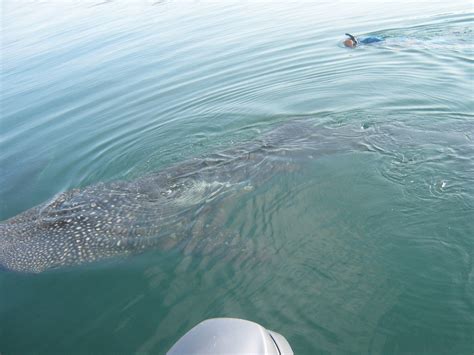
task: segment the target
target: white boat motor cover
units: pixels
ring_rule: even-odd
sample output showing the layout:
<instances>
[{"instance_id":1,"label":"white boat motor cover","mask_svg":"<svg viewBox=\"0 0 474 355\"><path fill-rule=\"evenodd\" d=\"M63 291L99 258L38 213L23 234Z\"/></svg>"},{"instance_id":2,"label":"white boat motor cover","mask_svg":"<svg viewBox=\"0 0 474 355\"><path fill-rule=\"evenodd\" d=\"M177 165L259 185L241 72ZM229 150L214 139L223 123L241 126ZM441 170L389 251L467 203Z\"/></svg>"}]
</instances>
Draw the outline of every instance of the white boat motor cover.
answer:
<instances>
[{"instance_id":1,"label":"white boat motor cover","mask_svg":"<svg viewBox=\"0 0 474 355\"><path fill-rule=\"evenodd\" d=\"M287 340L280 334L268 330L256 323L242 319L228 318L217 318L205 320L194 327L178 340L166 354L171 355L196 354L248 354L283 355L293 355L293 352Z\"/></svg>"}]
</instances>

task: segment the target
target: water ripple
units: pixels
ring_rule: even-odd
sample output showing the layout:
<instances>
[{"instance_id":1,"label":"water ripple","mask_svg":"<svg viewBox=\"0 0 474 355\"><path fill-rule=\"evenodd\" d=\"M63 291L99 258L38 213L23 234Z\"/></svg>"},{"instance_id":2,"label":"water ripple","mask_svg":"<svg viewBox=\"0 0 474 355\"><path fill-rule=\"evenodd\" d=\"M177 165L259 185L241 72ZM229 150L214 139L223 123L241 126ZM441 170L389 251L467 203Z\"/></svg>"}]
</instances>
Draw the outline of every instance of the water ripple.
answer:
<instances>
[{"instance_id":1,"label":"water ripple","mask_svg":"<svg viewBox=\"0 0 474 355\"><path fill-rule=\"evenodd\" d=\"M0 185L2 221L67 190L110 181L139 179L197 161L237 160L262 143L270 153L253 165L236 163L232 172L244 178L237 185L211 185L224 170L216 169L210 186L190 179L188 192L157 207L153 200L143 201L143 220L156 224L152 211L161 207L174 227L166 231L171 237L156 249L126 262L54 272L34 278L0 274L2 296L0 340L7 353L88 351L95 348L110 352L163 352L183 333L204 318L226 316L249 318L286 335L296 353L399 353L418 352L472 353L474 272L473 261L474 158L472 101L472 9L463 2L423 4L375 3L358 4L324 3L199 2L147 1L29 2L22 4L8 0L2 4L2 107L0 149ZM384 43L350 50L342 47L344 32L384 37ZM196 166L188 172L204 175L206 170ZM266 137L265 132L278 126L285 127ZM64 334L70 334L59 342L50 334ZM301 122L300 129L290 129L292 123Z\"/></svg>"}]
</instances>

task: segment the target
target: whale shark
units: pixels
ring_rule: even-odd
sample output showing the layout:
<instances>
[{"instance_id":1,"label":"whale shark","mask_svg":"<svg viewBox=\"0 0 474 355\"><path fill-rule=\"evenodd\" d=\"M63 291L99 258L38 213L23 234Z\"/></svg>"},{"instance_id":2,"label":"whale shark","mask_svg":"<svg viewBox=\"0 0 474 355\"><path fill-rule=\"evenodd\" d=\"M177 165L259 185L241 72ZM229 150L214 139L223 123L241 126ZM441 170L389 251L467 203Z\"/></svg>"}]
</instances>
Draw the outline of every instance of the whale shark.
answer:
<instances>
[{"instance_id":1,"label":"whale shark","mask_svg":"<svg viewBox=\"0 0 474 355\"><path fill-rule=\"evenodd\" d=\"M131 181L100 182L94 185L62 192L45 202L0 223L0 268L13 271L37 273L56 268L94 262L99 260L138 253L154 248L186 247L192 233L206 234L205 229L199 227L200 215L212 213L212 202L233 194L249 191L268 180L277 173L297 168L301 153L312 139L313 125L302 121L293 121L278 126L256 139L220 152L174 164L158 172L152 173ZM194 235L192 243L199 244L199 236Z\"/></svg>"}]
</instances>

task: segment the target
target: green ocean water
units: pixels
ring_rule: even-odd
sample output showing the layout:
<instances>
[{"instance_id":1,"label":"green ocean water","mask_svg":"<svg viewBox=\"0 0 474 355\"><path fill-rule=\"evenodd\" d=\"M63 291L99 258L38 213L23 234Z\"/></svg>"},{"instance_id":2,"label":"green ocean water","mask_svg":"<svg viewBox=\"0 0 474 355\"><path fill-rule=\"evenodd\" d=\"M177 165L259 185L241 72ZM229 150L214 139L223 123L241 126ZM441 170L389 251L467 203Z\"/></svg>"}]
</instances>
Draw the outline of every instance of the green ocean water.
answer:
<instances>
[{"instance_id":1,"label":"green ocean water","mask_svg":"<svg viewBox=\"0 0 474 355\"><path fill-rule=\"evenodd\" d=\"M286 124L303 122L315 128L310 154L305 148L291 167L265 174L265 165L248 168L252 186L214 201L203 201L199 222L211 226L203 231L189 230L188 248L153 248L139 255L31 274L0 270L0 354L14 354L165 353L187 330L208 317L237 317L252 320L285 336L297 354L474 354L474 226L473 7L469 2L343 3L278 2L76 1L5 1L1 4L1 58L0 219L4 221L69 189L115 180L133 180L186 161L250 144L266 132ZM345 33L384 38L382 43L347 50L341 45Z\"/></svg>"}]
</instances>

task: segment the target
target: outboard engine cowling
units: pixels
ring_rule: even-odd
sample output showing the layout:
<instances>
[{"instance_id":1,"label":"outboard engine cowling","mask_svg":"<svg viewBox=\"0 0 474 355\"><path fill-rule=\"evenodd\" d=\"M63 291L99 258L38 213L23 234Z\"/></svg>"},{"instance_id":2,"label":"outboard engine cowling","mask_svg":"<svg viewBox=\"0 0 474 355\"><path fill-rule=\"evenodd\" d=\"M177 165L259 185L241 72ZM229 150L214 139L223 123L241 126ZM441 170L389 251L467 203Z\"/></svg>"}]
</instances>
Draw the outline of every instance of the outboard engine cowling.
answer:
<instances>
[{"instance_id":1,"label":"outboard engine cowling","mask_svg":"<svg viewBox=\"0 0 474 355\"><path fill-rule=\"evenodd\" d=\"M171 355L196 354L248 354L283 355L293 355L293 352L288 342L282 335L268 330L256 323L242 319L226 318L216 318L203 321L194 327L178 340L166 354Z\"/></svg>"}]
</instances>

